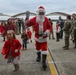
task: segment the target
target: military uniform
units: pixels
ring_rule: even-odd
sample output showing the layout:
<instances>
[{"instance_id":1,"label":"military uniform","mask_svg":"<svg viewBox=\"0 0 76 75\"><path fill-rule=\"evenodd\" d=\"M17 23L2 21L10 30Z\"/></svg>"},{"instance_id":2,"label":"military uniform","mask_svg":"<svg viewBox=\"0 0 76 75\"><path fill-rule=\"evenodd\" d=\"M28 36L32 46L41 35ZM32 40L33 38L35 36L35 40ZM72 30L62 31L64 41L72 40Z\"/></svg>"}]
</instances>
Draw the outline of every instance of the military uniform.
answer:
<instances>
[{"instance_id":1,"label":"military uniform","mask_svg":"<svg viewBox=\"0 0 76 75\"><path fill-rule=\"evenodd\" d=\"M19 35L20 33L19 34L19 29L18 20L16 20L16 34Z\"/></svg>"},{"instance_id":2,"label":"military uniform","mask_svg":"<svg viewBox=\"0 0 76 75\"><path fill-rule=\"evenodd\" d=\"M71 32L72 30L72 36L74 39L75 47L73 48L76 48L76 19L75 17L72 21Z\"/></svg>"},{"instance_id":3,"label":"military uniform","mask_svg":"<svg viewBox=\"0 0 76 75\"><path fill-rule=\"evenodd\" d=\"M63 30L65 34L65 46L63 47L65 50L69 49L69 40L70 34L70 30L72 23L72 21L70 20L66 20L66 22L64 24Z\"/></svg>"}]
</instances>

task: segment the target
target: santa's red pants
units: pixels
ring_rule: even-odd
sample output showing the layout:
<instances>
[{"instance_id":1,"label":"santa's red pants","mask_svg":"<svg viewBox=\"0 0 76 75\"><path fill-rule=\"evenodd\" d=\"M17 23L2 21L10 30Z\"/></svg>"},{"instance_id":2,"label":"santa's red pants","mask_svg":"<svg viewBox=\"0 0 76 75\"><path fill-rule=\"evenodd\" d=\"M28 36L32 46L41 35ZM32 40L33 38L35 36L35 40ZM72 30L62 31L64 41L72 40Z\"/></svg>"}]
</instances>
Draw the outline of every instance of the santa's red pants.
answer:
<instances>
[{"instance_id":1,"label":"santa's red pants","mask_svg":"<svg viewBox=\"0 0 76 75\"><path fill-rule=\"evenodd\" d=\"M41 43L40 43L36 41L36 45L35 43L37 52L40 51L43 53L41 54L47 54L47 42Z\"/></svg>"}]
</instances>

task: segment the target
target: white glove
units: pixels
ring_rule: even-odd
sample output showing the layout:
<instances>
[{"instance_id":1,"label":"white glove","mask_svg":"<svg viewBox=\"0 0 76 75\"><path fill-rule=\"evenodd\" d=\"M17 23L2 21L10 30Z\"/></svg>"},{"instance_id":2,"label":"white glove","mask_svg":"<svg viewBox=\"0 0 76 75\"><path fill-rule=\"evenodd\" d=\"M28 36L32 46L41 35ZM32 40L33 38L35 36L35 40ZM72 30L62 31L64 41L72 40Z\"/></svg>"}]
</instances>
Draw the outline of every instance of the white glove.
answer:
<instances>
[{"instance_id":1,"label":"white glove","mask_svg":"<svg viewBox=\"0 0 76 75\"><path fill-rule=\"evenodd\" d=\"M30 11L26 11L26 18L29 18L30 16Z\"/></svg>"},{"instance_id":2,"label":"white glove","mask_svg":"<svg viewBox=\"0 0 76 75\"><path fill-rule=\"evenodd\" d=\"M44 37L47 36L46 32L44 32L42 36Z\"/></svg>"},{"instance_id":3,"label":"white glove","mask_svg":"<svg viewBox=\"0 0 76 75\"><path fill-rule=\"evenodd\" d=\"M46 30L43 34L43 38L45 36L49 36L50 35L50 31L48 30Z\"/></svg>"},{"instance_id":4,"label":"white glove","mask_svg":"<svg viewBox=\"0 0 76 75\"><path fill-rule=\"evenodd\" d=\"M16 49L15 52L16 53L19 51Z\"/></svg>"},{"instance_id":5,"label":"white glove","mask_svg":"<svg viewBox=\"0 0 76 75\"><path fill-rule=\"evenodd\" d=\"M39 40L42 40L43 38L44 37L39 37Z\"/></svg>"}]
</instances>

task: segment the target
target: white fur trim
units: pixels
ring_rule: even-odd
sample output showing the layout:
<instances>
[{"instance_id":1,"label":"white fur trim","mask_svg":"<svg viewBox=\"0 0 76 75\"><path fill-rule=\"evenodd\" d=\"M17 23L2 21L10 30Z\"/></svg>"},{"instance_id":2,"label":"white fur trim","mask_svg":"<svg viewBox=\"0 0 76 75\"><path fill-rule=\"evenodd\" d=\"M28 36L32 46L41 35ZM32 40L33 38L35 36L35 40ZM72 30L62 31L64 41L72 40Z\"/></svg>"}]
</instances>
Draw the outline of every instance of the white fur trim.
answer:
<instances>
[{"instance_id":1,"label":"white fur trim","mask_svg":"<svg viewBox=\"0 0 76 75\"><path fill-rule=\"evenodd\" d=\"M47 51L42 51L41 53L43 54L47 54L49 52Z\"/></svg>"},{"instance_id":2,"label":"white fur trim","mask_svg":"<svg viewBox=\"0 0 76 75\"><path fill-rule=\"evenodd\" d=\"M36 50L36 52L41 52L41 50Z\"/></svg>"},{"instance_id":3,"label":"white fur trim","mask_svg":"<svg viewBox=\"0 0 76 75\"><path fill-rule=\"evenodd\" d=\"M43 9L38 9L37 13L38 12L44 12L45 14L45 10Z\"/></svg>"},{"instance_id":4,"label":"white fur trim","mask_svg":"<svg viewBox=\"0 0 76 75\"><path fill-rule=\"evenodd\" d=\"M36 11L39 12L44 12L45 14L45 9L40 8Z\"/></svg>"},{"instance_id":5,"label":"white fur trim","mask_svg":"<svg viewBox=\"0 0 76 75\"><path fill-rule=\"evenodd\" d=\"M45 38L36 38L35 36L35 39L36 41L41 43L46 42L47 42L47 37Z\"/></svg>"},{"instance_id":6,"label":"white fur trim","mask_svg":"<svg viewBox=\"0 0 76 75\"><path fill-rule=\"evenodd\" d=\"M42 34L43 32L43 23L40 23L39 26L39 34Z\"/></svg>"}]
</instances>

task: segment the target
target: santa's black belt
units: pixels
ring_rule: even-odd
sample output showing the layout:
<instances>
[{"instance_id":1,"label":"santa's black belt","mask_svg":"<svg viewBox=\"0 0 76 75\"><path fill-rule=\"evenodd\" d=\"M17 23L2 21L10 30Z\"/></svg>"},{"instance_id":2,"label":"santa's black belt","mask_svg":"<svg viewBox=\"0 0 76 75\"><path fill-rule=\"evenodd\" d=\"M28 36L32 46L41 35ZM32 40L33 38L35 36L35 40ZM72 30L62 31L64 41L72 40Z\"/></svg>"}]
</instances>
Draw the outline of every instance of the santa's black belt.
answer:
<instances>
[{"instance_id":1,"label":"santa's black belt","mask_svg":"<svg viewBox=\"0 0 76 75\"><path fill-rule=\"evenodd\" d=\"M37 36L43 36L43 34L38 34L36 33Z\"/></svg>"}]
</instances>

